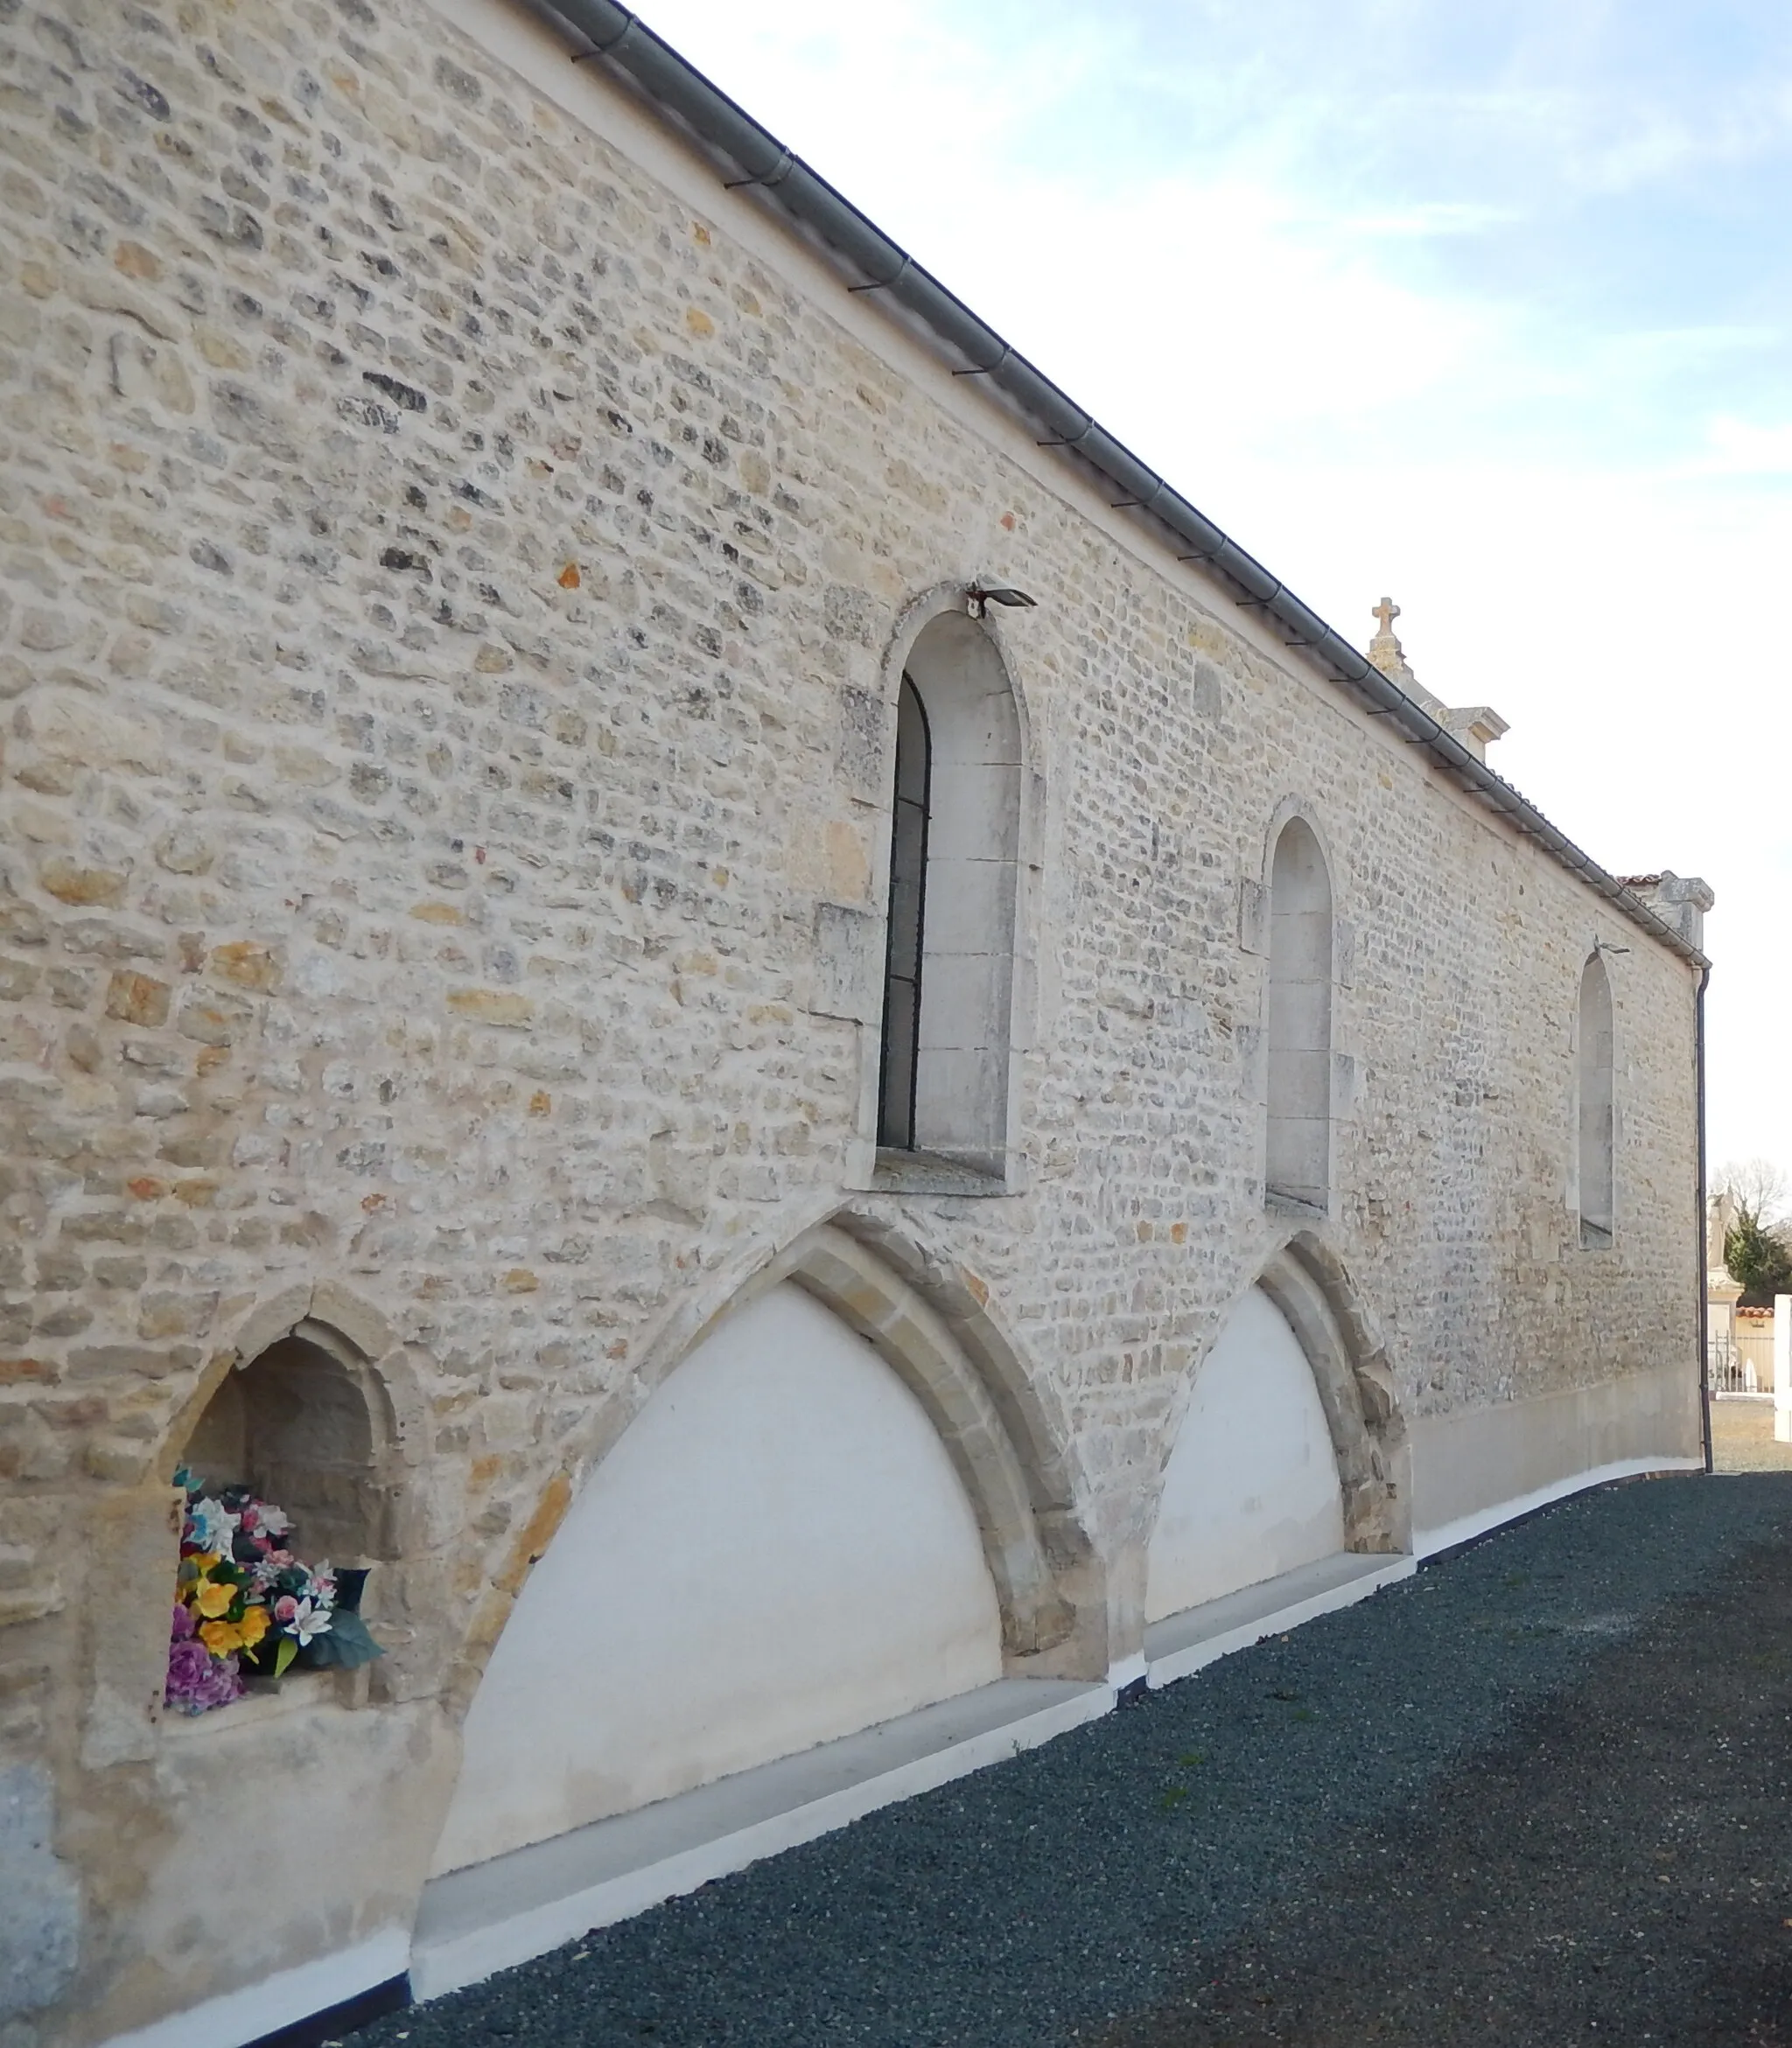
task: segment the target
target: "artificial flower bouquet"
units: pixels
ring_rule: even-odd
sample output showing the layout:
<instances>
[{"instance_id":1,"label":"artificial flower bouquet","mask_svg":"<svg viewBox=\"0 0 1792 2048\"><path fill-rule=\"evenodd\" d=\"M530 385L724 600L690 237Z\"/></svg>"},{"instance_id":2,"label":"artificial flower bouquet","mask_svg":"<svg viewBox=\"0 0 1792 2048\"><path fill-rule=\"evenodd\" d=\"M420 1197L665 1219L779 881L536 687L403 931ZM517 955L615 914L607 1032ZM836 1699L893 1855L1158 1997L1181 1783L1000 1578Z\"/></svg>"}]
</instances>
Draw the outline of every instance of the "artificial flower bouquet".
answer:
<instances>
[{"instance_id":1,"label":"artificial flower bouquet","mask_svg":"<svg viewBox=\"0 0 1792 2048\"><path fill-rule=\"evenodd\" d=\"M354 1668L383 1653L357 1612L364 1571L334 1572L327 1562L308 1565L291 1550L292 1523L282 1510L239 1485L208 1493L203 1480L182 1466L174 1482L185 1491L186 1504L165 1693L167 1705L195 1716L242 1696L245 1673L278 1679L292 1664Z\"/></svg>"}]
</instances>

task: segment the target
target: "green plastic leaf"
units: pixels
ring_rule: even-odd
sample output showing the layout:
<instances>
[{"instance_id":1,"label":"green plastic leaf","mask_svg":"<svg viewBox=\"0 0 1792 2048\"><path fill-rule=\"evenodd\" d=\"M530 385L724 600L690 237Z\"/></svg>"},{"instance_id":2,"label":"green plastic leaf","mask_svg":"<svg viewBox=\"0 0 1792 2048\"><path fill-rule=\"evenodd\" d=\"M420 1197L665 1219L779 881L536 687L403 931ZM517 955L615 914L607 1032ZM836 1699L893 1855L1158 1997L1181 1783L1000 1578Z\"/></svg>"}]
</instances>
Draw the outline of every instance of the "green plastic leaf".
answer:
<instances>
[{"instance_id":1,"label":"green plastic leaf","mask_svg":"<svg viewBox=\"0 0 1792 2048\"><path fill-rule=\"evenodd\" d=\"M280 1638L275 1653L273 1674L276 1677L282 1675L292 1662L298 1648L296 1639L290 1636L283 1633Z\"/></svg>"},{"instance_id":2,"label":"green plastic leaf","mask_svg":"<svg viewBox=\"0 0 1792 2048\"><path fill-rule=\"evenodd\" d=\"M333 1648L330 1660L344 1668L354 1669L385 1653L358 1614L338 1608L332 1616L332 1627L327 1635L314 1639L314 1646L328 1642Z\"/></svg>"}]
</instances>

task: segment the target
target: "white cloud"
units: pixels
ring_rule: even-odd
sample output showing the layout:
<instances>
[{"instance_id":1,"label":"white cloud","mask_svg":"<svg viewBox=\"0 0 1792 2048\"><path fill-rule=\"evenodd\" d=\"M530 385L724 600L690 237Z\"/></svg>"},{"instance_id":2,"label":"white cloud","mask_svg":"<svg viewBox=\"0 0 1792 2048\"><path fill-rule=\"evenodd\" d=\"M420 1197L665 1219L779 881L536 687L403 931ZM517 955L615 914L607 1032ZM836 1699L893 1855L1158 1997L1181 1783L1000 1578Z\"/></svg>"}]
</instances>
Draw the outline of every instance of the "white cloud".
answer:
<instances>
[{"instance_id":1,"label":"white cloud","mask_svg":"<svg viewBox=\"0 0 1792 2048\"><path fill-rule=\"evenodd\" d=\"M1336 216L1329 223L1340 232L1377 239L1403 240L1480 234L1491 227L1516 223L1523 217L1515 207L1459 201L1423 201L1396 210Z\"/></svg>"},{"instance_id":2,"label":"white cloud","mask_svg":"<svg viewBox=\"0 0 1792 2048\"><path fill-rule=\"evenodd\" d=\"M1792 423L1763 425L1722 415L1710 423L1705 458L1690 466L1695 472L1737 476L1792 476Z\"/></svg>"},{"instance_id":3,"label":"white cloud","mask_svg":"<svg viewBox=\"0 0 1792 2048\"><path fill-rule=\"evenodd\" d=\"M1514 724L1494 762L1609 868L1704 872L1713 884L1711 1101L1714 1155L1768 1155L1792 1168L1792 1099L1757 1083L1777 1070L1792 979L1778 940L1792 888L1792 828L1774 780L1792 665L1774 627L1792 545L1792 427L1739 383L1784 353L1778 323L1698 297L1692 320L1631 304L1617 259L1637 250L1644 279L1705 253L1670 234L1676 205L1692 220L1711 165L1772 160L1792 125L1783 68L1691 84L1667 67L1615 84L1601 76L1618 17L1536 0L1502 61L1484 78L1410 76L1411 38L1440 17L1397 0L1308 10L1276 0L1254 11L1207 0L1154 45L1134 0L1104 17L957 8L927 0L853 10L821 0L746 10L729 0L662 0L654 24L1348 635L1366 645L1372 603L1390 590L1420 679L1452 702L1493 702ZM1588 241L1551 242L1562 208L1598 192ZM1662 213L1600 212L1613 194L1662 193ZM1474 270L1480 239L1500 245L1508 267ZM1432 150L1453 165L1447 185L1425 169Z\"/></svg>"}]
</instances>

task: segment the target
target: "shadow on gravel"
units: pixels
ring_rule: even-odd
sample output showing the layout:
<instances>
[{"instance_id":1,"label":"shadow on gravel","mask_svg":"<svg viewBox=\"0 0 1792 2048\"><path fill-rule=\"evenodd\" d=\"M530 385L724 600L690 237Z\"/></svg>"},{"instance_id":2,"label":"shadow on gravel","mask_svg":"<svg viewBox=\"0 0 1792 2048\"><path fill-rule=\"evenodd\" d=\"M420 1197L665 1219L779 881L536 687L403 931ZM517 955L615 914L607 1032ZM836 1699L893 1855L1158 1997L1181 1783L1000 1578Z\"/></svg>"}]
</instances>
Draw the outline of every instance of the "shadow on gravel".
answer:
<instances>
[{"instance_id":1,"label":"shadow on gravel","mask_svg":"<svg viewBox=\"0 0 1792 2048\"><path fill-rule=\"evenodd\" d=\"M1592 1661L1572 1687L1530 1708L1507 1738L1440 1780L1421 1810L1349 1835L1312 1881L1295 1888L1236 1940L1199 1958L1180 1997L1083 2038L1106 2048L1330 2048L1371 2043L1402 2048L1656 2042L1684 2048L1792 2048L1792 1544L1783 1535L1726 1559L1722 1583L1683 1594Z\"/></svg>"},{"instance_id":2,"label":"shadow on gravel","mask_svg":"<svg viewBox=\"0 0 1792 2048\"><path fill-rule=\"evenodd\" d=\"M897 1807L463 1992L374 2023L354 2048L1583 2048L1606 2042L1690 2048L1792 2048L1792 1476L1761 1476L1628 1485L1568 1501L1359 1604L1266 1643L1045 1747Z\"/></svg>"}]
</instances>

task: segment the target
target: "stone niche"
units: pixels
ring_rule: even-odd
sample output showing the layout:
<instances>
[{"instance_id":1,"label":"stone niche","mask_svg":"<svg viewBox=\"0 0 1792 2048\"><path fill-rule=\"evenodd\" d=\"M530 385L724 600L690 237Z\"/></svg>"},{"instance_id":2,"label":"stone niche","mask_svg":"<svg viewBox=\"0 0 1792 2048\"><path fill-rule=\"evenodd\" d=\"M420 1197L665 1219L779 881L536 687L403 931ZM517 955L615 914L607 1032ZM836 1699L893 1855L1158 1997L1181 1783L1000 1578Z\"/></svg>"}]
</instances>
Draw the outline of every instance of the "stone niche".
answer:
<instances>
[{"instance_id":1,"label":"stone niche","mask_svg":"<svg viewBox=\"0 0 1792 2048\"><path fill-rule=\"evenodd\" d=\"M227 1375L194 1426L182 1453L183 1462L212 1488L242 1483L286 1511L297 1527L304 1555L353 1566L396 1555L396 1488L387 1468L392 1433L383 1389L362 1360L333 1333L301 1325Z\"/></svg>"}]
</instances>

